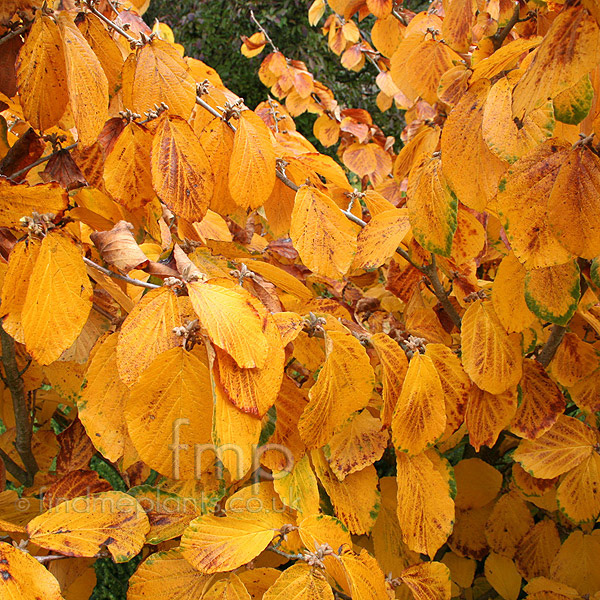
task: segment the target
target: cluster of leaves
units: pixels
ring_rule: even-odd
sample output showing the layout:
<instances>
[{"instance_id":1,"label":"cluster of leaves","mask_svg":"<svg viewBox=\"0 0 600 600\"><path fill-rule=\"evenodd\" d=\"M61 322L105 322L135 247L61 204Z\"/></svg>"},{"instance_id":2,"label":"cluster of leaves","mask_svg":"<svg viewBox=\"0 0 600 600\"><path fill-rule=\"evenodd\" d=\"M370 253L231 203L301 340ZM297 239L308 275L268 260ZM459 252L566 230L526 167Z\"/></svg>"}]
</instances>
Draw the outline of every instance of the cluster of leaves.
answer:
<instances>
[{"instance_id":1,"label":"cluster of leaves","mask_svg":"<svg viewBox=\"0 0 600 600\"><path fill-rule=\"evenodd\" d=\"M330 46L349 70L377 64L380 109L396 104L407 111L401 152L364 109L341 108L332 90L313 76L305 63L282 53L261 26L241 47L247 57L269 47L258 74L274 96L253 111L223 84L215 69L184 54L167 25L148 27L140 17L147 3L94 1L51 8L34 0L2 4L0 45L7 67L0 78L0 243L2 375L0 465L7 489L0 492L0 586L3 596L30 599L89 598L96 582L92 564L98 557L124 563L141 556L128 590L128 600L173 598L353 600L483 598L554 600L600 598L598 517L600 513L600 272L600 159L593 139L600 126L600 12L594 0L557 2L492 0L435 1L427 12L413 13L394 0L318 0L309 9L310 23L323 22ZM344 166L318 152L296 128L293 118L307 111L317 115L313 134L336 152ZM125 483L119 490L91 467L101 457Z\"/></svg>"}]
</instances>

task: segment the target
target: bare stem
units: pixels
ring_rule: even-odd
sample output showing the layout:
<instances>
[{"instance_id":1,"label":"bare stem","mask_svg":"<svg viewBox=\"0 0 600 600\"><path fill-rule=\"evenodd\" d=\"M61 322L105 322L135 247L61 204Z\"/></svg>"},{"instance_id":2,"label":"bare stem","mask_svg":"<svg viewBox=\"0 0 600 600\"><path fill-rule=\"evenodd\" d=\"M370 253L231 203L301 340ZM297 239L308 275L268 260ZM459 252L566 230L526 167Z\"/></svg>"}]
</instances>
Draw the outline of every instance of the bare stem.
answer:
<instances>
[{"instance_id":1,"label":"bare stem","mask_svg":"<svg viewBox=\"0 0 600 600\"><path fill-rule=\"evenodd\" d=\"M27 479L27 472L14 461L5 451L0 448L0 457L3 461L7 471L20 482L25 482Z\"/></svg>"},{"instance_id":2,"label":"bare stem","mask_svg":"<svg viewBox=\"0 0 600 600\"><path fill-rule=\"evenodd\" d=\"M552 360L566 333L566 327L554 324L552 328L550 336L537 357L537 360L542 366L547 367Z\"/></svg>"},{"instance_id":3,"label":"bare stem","mask_svg":"<svg viewBox=\"0 0 600 600\"><path fill-rule=\"evenodd\" d=\"M132 285L143 287L149 289L157 289L161 287L160 285L145 282L125 276L110 270L97 264L91 260L83 256L83 261L89 266L101 272L110 277L124 281Z\"/></svg>"},{"instance_id":4,"label":"bare stem","mask_svg":"<svg viewBox=\"0 0 600 600\"><path fill-rule=\"evenodd\" d=\"M514 9L513 13L510 19L505 26L492 37L493 44L494 50L498 50L500 48L514 26L519 22L520 6L519 2L517 0Z\"/></svg>"},{"instance_id":5,"label":"bare stem","mask_svg":"<svg viewBox=\"0 0 600 600\"><path fill-rule=\"evenodd\" d=\"M20 35L26 31L31 27L31 23L27 24L24 24L16 29L9 32L0 38L0 45L1 45L16 37Z\"/></svg>"},{"instance_id":6,"label":"bare stem","mask_svg":"<svg viewBox=\"0 0 600 600\"><path fill-rule=\"evenodd\" d=\"M274 52L279 52L279 49L277 48L267 32L255 17L253 10L250 10L250 15L251 19L256 25L263 34L266 40L272 48Z\"/></svg>"},{"instance_id":7,"label":"bare stem","mask_svg":"<svg viewBox=\"0 0 600 600\"><path fill-rule=\"evenodd\" d=\"M25 468L25 477L22 481L27 487L31 486L35 475L39 469L32 451L32 422L28 408L24 385L16 359L16 349L14 340L0 325L0 331L2 354L1 360L4 370L6 384L11 394L16 426L16 432L15 447Z\"/></svg>"},{"instance_id":8,"label":"bare stem","mask_svg":"<svg viewBox=\"0 0 600 600\"><path fill-rule=\"evenodd\" d=\"M65 555L49 555L45 556L34 556L35 559L42 564L44 564L55 560L59 560L64 559L69 557Z\"/></svg>"},{"instance_id":9,"label":"bare stem","mask_svg":"<svg viewBox=\"0 0 600 600\"><path fill-rule=\"evenodd\" d=\"M87 0L86 5L91 12L111 28L122 36L129 41L132 46L138 46L143 43L130 35L123 29L117 25L110 19L105 16L93 6L93 0Z\"/></svg>"},{"instance_id":10,"label":"bare stem","mask_svg":"<svg viewBox=\"0 0 600 600\"><path fill-rule=\"evenodd\" d=\"M33 168L48 161L52 158L58 154L63 150L70 150L76 148L79 142L75 142L75 143L65 148L62 148L51 153L51 154L41 157L33 163L27 166L12 174L9 179L13 181L17 178Z\"/></svg>"},{"instance_id":11,"label":"bare stem","mask_svg":"<svg viewBox=\"0 0 600 600\"><path fill-rule=\"evenodd\" d=\"M458 329L461 329L461 318L450 301L446 292L438 276L436 260L433 252L431 255L431 262L429 265L421 267L420 270L424 273L431 283L435 295L444 310Z\"/></svg>"}]
</instances>

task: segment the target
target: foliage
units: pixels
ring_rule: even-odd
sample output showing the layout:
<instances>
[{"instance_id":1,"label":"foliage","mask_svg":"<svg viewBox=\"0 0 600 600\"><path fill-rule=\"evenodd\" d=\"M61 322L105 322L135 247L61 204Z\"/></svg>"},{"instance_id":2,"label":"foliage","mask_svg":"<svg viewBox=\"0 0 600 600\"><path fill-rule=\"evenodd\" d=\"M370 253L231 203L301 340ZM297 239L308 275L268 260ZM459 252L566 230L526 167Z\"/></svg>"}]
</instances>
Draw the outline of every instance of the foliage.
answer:
<instances>
[{"instance_id":1,"label":"foliage","mask_svg":"<svg viewBox=\"0 0 600 600\"><path fill-rule=\"evenodd\" d=\"M24 0L2 5L0 47L7 67L0 78L0 234L2 421L0 515L0 587L2 598L106 598L102 572L118 577L129 600L177 598L353 600L483 598L550 600L600 598L598 517L600 513L599 228L600 150L593 142L600 125L600 13L595 2L438 1L417 14L393 0L315 0L308 10L309 23L319 24L345 69L358 72L370 63L377 72L378 109L405 109L404 147L396 154L392 140L364 108L340 106L334 92L295 56L286 56L259 19L240 49L247 59L265 52L258 74L271 96L252 110L224 85L217 71L186 54L164 22L149 28L140 17L147 5L88 1L75 7ZM340 160L320 153L296 128L295 117L317 114L312 134Z\"/></svg>"}]
</instances>

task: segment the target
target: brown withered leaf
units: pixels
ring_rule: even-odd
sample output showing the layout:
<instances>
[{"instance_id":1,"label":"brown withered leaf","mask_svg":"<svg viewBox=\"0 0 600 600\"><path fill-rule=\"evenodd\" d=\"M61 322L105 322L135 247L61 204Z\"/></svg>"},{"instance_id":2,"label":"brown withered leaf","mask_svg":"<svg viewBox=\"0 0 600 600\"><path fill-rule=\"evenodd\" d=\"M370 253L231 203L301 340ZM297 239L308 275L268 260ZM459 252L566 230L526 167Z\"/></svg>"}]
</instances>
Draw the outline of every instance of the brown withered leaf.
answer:
<instances>
[{"instance_id":1,"label":"brown withered leaf","mask_svg":"<svg viewBox=\"0 0 600 600\"><path fill-rule=\"evenodd\" d=\"M124 272L128 272L134 269L141 269L148 265L149 260L137 243L132 233L134 226L127 222L122 220L117 223L110 231L96 232L90 235L90 238L96 246L105 262L116 267Z\"/></svg>"},{"instance_id":2,"label":"brown withered leaf","mask_svg":"<svg viewBox=\"0 0 600 600\"><path fill-rule=\"evenodd\" d=\"M59 475L87 466L91 458L96 451L79 418L76 418L66 429L57 436L58 441L60 445L60 451L57 457L56 466L56 470Z\"/></svg>"},{"instance_id":3,"label":"brown withered leaf","mask_svg":"<svg viewBox=\"0 0 600 600\"><path fill-rule=\"evenodd\" d=\"M105 125L98 136L98 141L103 151L105 157L109 155L113 148L119 136L125 127L126 123L125 120L120 117L115 117L106 121Z\"/></svg>"},{"instance_id":4,"label":"brown withered leaf","mask_svg":"<svg viewBox=\"0 0 600 600\"><path fill-rule=\"evenodd\" d=\"M11 98L16 95L17 89L16 70L15 65L19 51L23 45L23 42L19 35L5 42L2 46L3 60L3 67L0 71L0 92Z\"/></svg>"},{"instance_id":5,"label":"brown withered leaf","mask_svg":"<svg viewBox=\"0 0 600 600\"><path fill-rule=\"evenodd\" d=\"M61 149L48 161L44 170L40 175L41 179L46 183L53 181L57 182L68 191L87 185L86 179L76 163L71 156L68 150Z\"/></svg>"},{"instance_id":6,"label":"brown withered leaf","mask_svg":"<svg viewBox=\"0 0 600 600\"><path fill-rule=\"evenodd\" d=\"M94 471L85 469L78 469L68 473L49 487L43 497L43 504L46 509L51 508L63 502L74 498L111 490L112 488L109 482L99 477L98 473Z\"/></svg>"},{"instance_id":7,"label":"brown withered leaf","mask_svg":"<svg viewBox=\"0 0 600 600\"><path fill-rule=\"evenodd\" d=\"M45 146L43 141L31 127L22 135L19 138L9 150L0 163L0 173L8 177L35 162L43 153ZM25 172L13 180L17 181L22 181L25 177L27 172Z\"/></svg>"}]
</instances>

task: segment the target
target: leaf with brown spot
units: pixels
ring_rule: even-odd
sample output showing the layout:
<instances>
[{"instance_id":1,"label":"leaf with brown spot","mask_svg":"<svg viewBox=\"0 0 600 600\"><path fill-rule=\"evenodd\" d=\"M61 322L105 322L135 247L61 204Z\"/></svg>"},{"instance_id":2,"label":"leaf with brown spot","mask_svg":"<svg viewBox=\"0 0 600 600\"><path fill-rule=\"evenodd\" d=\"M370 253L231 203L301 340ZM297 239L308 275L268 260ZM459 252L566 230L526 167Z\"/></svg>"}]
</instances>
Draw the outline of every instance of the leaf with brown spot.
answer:
<instances>
[{"instance_id":1,"label":"leaf with brown spot","mask_svg":"<svg viewBox=\"0 0 600 600\"><path fill-rule=\"evenodd\" d=\"M149 260L135 240L132 232L134 228L131 223L121 220L109 231L94 232L90 236L90 238L97 248L105 262L116 267L122 271L127 273L134 269L142 269L147 265Z\"/></svg>"},{"instance_id":2,"label":"leaf with brown spot","mask_svg":"<svg viewBox=\"0 0 600 600\"><path fill-rule=\"evenodd\" d=\"M515 555L515 563L519 572L526 580L530 580L535 577L550 577L550 566L559 550L561 545L560 537L555 523L548 518L544 518L533 526L522 539L517 548Z\"/></svg>"},{"instance_id":3,"label":"leaf with brown spot","mask_svg":"<svg viewBox=\"0 0 600 600\"><path fill-rule=\"evenodd\" d=\"M56 470L59 475L64 475L69 472L83 468L87 465L95 452L95 449L80 420L77 417L70 425L57 436L61 448L56 460Z\"/></svg>"},{"instance_id":4,"label":"leaf with brown spot","mask_svg":"<svg viewBox=\"0 0 600 600\"><path fill-rule=\"evenodd\" d=\"M43 505L45 509L52 508L63 502L82 496L108 491L113 488L108 481L100 478L97 472L85 469L71 470L64 476L49 487L44 494L43 499Z\"/></svg>"},{"instance_id":5,"label":"leaf with brown spot","mask_svg":"<svg viewBox=\"0 0 600 600\"><path fill-rule=\"evenodd\" d=\"M431 561L409 567L401 573L401 579L410 588L415 600L450 600L451 596L451 590L450 569L444 564L439 562Z\"/></svg>"}]
</instances>

